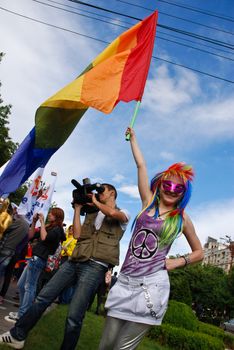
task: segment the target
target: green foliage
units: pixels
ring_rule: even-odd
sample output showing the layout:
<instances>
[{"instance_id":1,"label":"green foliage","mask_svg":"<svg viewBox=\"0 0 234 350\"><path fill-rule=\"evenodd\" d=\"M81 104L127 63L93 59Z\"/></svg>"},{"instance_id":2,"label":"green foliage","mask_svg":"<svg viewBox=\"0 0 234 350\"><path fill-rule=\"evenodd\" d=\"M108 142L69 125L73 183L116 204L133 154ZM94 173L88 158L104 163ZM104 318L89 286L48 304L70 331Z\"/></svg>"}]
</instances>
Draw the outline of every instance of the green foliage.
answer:
<instances>
[{"instance_id":1,"label":"green foliage","mask_svg":"<svg viewBox=\"0 0 234 350\"><path fill-rule=\"evenodd\" d=\"M234 348L234 336L230 334L226 333L224 333L224 337L223 339L224 343L228 349L232 349L233 350Z\"/></svg>"},{"instance_id":2,"label":"green foliage","mask_svg":"<svg viewBox=\"0 0 234 350\"><path fill-rule=\"evenodd\" d=\"M229 293L228 297L227 310L227 314L229 319L234 318L234 266L233 266L229 273L229 274L227 277L227 284Z\"/></svg>"},{"instance_id":3,"label":"green foliage","mask_svg":"<svg viewBox=\"0 0 234 350\"><path fill-rule=\"evenodd\" d=\"M67 306L60 305L44 316L39 321L29 334L25 343L24 350L56 350L60 349L63 337L65 324L65 320L67 312ZM78 345L77 344L76 350L97 350L98 348L105 320L102 316L98 316L91 312L87 312L84 320ZM138 350L173 350L160 345L153 340L148 338L145 338L138 347ZM6 350L10 348L4 345L0 345L0 350Z\"/></svg>"},{"instance_id":4,"label":"green foliage","mask_svg":"<svg viewBox=\"0 0 234 350\"><path fill-rule=\"evenodd\" d=\"M222 339L226 346L227 347L231 349L234 349L234 336L225 332L221 329L215 326L207 324L208 323L199 322L198 320L198 330L199 332L207 334Z\"/></svg>"},{"instance_id":5,"label":"green foliage","mask_svg":"<svg viewBox=\"0 0 234 350\"><path fill-rule=\"evenodd\" d=\"M179 301L180 302L184 303L190 306L192 305L192 297L190 288L186 273L184 269L182 270L176 269L178 270L173 270L172 273L170 271L170 283L171 287L170 294L170 299Z\"/></svg>"},{"instance_id":6,"label":"green foliage","mask_svg":"<svg viewBox=\"0 0 234 350\"><path fill-rule=\"evenodd\" d=\"M15 204L19 205L22 199L28 188L27 184L25 184L23 185L14 192L12 193L10 193L9 198L10 201L15 203Z\"/></svg>"},{"instance_id":7,"label":"green foliage","mask_svg":"<svg viewBox=\"0 0 234 350\"><path fill-rule=\"evenodd\" d=\"M168 324L165 324L161 326L155 326L148 335L152 338L159 340L162 345L168 344L167 345L174 350L217 350L222 350L225 348L223 342L219 339L203 333L195 332L181 328L174 327Z\"/></svg>"},{"instance_id":8,"label":"green foliage","mask_svg":"<svg viewBox=\"0 0 234 350\"><path fill-rule=\"evenodd\" d=\"M219 338L223 339L224 337L224 331L221 329L215 326L205 323L198 321L198 331L203 333L208 334L213 336L214 335Z\"/></svg>"},{"instance_id":9,"label":"green foliage","mask_svg":"<svg viewBox=\"0 0 234 350\"><path fill-rule=\"evenodd\" d=\"M234 311L234 299L233 297L234 293L233 289L234 281L234 272L232 277L230 277L220 268L207 265L195 264L182 269L173 270L169 273L171 282L171 293L170 298L187 304L188 305L193 305L197 315L200 320L219 325L223 320L225 313L229 319Z\"/></svg>"},{"instance_id":10,"label":"green foliage","mask_svg":"<svg viewBox=\"0 0 234 350\"><path fill-rule=\"evenodd\" d=\"M192 331L196 331L197 329L197 319L191 308L187 305L170 299L168 309L165 315L163 322L164 323L173 325L177 327L181 327Z\"/></svg>"},{"instance_id":11,"label":"green foliage","mask_svg":"<svg viewBox=\"0 0 234 350\"><path fill-rule=\"evenodd\" d=\"M169 303L168 309L165 315L162 326L154 326L149 332L148 336L153 339L158 339L162 345L166 344L173 349L184 349L188 350L207 349L223 349L225 344L230 349L234 349L234 337L226 333L221 329L215 326L204 323L199 321L192 310L188 305L172 300ZM193 335L192 341L188 340L191 336L191 332L194 332Z\"/></svg>"},{"instance_id":12,"label":"green foliage","mask_svg":"<svg viewBox=\"0 0 234 350\"><path fill-rule=\"evenodd\" d=\"M9 122L8 120L11 112L11 105L4 105L0 93L0 167L4 165L11 157L15 152L18 146L18 144L13 142L10 137L9 134L9 130L8 126ZM0 52L0 63L4 54ZM0 82L0 86L1 88L1 84Z\"/></svg>"}]
</instances>

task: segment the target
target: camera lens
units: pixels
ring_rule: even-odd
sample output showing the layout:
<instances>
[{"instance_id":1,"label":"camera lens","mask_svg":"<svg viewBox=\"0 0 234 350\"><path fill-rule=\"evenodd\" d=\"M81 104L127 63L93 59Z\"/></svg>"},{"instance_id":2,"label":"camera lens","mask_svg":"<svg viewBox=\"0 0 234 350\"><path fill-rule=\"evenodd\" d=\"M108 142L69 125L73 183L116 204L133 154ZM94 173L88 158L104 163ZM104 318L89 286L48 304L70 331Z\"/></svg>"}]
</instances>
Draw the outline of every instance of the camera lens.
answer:
<instances>
[{"instance_id":1,"label":"camera lens","mask_svg":"<svg viewBox=\"0 0 234 350\"><path fill-rule=\"evenodd\" d=\"M83 181L83 185L90 185L91 183L89 178L85 178L81 181Z\"/></svg>"}]
</instances>

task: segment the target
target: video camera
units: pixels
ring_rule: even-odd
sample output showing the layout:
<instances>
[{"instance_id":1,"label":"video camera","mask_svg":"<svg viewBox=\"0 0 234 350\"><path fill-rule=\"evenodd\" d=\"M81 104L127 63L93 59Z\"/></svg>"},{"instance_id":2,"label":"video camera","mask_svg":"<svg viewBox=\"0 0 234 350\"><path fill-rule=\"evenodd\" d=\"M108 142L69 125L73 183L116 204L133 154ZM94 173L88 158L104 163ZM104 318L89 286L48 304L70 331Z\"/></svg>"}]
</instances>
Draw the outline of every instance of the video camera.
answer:
<instances>
[{"instance_id":1,"label":"video camera","mask_svg":"<svg viewBox=\"0 0 234 350\"><path fill-rule=\"evenodd\" d=\"M99 183L97 183L91 184L90 179L86 178L81 181L83 181L83 185L82 185L77 181L74 179L71 180L71 182L76 188L72 193L73 199L72 204L73 208L75 203L80 204L84 205L83 206L81 210L81 215L83 215L86 213L93 213L98 211L99 209L94 206L90 206L86 203L92 203L92 198L87 194L93 194L91 193L95 190L97 192L95 195L98 201L99 199L99 194L105 191L105 187Z\"/></svg>"}]
</instances>

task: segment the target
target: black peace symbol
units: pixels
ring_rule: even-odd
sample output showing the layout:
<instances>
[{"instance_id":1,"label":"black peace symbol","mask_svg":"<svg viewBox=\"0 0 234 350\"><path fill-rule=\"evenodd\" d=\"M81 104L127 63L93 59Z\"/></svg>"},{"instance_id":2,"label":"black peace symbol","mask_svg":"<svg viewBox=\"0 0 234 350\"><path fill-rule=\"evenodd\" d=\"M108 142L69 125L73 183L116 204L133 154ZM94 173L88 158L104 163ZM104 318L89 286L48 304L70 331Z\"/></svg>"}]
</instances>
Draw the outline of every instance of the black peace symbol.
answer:
<instances>
[{"instance_id":1,"label":"black peace symbol","mask_svg":"<svg viewBox=\"0 0 234 350\"><path fill-rule=\"evenodd\" d=\"M156 234L153 231L146 228L141 228L141 229L137 231L131 243L131 250L134 257L138 259L143 260L149 259L155 255L158 249L158 238Z\"/></svg>"}]
</instances>

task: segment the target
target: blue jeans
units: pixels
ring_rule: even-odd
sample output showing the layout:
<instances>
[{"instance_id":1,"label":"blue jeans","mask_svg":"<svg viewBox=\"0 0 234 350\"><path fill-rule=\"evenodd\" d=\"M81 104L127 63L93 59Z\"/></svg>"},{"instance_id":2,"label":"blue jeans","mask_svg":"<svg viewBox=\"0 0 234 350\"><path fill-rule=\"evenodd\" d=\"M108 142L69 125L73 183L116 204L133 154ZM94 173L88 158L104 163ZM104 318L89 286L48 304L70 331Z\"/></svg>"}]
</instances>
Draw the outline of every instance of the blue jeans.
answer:
<instances>
[{"instance_id":1,"label":"blue jeans","mask_svg":"<svg viewBox=\"0 0 234 350\"><path fill-rule=\"evenodd\" d=\"M63 290L61 294L60 294L58 299L60 304L68 304L70 303L73 296L74 291L75 289L74 285L70 286L69 286Z\"/></svg>"},{"instance_id":2,"label":"blue jeans","mask_svg":"<svg viewBox=\"0 0 234 350\"><path fill-rule=\"evenodd\" d=\"M37 286L37 283L42 270L45 268L46 264L46 260L40 258L36 256L33 256L29 261L27 266L25 268L19 280L17 285L19 289L20 307L19 306L18 316L21 317L30 307L33 303L35 298Z\"/></svg>"},{"instance_id":3,"label":"blue jeans","mask_svg":"<svg viewBox=\"0 0 234 350\"><path fill-rule=\"evenodd\" d=\"M104 279L107 268L95 262L89 260L85 262L78 262L68 261L64 263L48 283L44 287L37 297L34 304L29 309L16 323L10 332L13 337L18 340L24 340L29 332L38 321L45 310L67 286L76 281L74 293L70 304L66 321L64 337L61 347L61 350L74 350L79 338L83 320L86 311L100 283Z\"/></svg>"},{"instance_id":4,"label":"blue jeans","mask_svg":"<svg viewBox=\"0 0 234 350\"><path fill-rule=\"evenodd\" d=\"M0 279L2 276L3 278L5 274L5 270L6 268L9 264L12 257L13 256L1 256L0 254Z\"/></svg>"}]
</instances>

